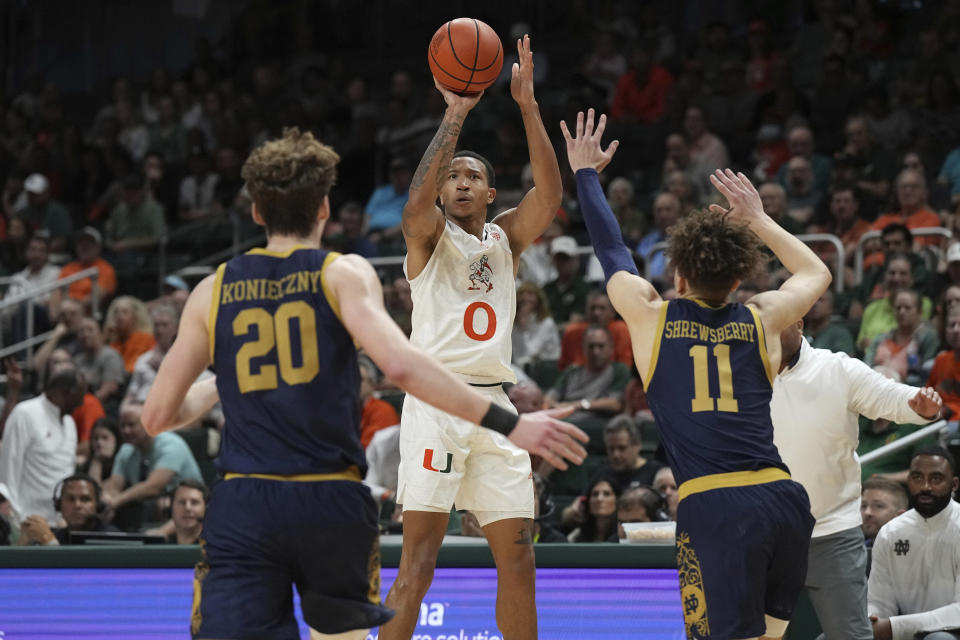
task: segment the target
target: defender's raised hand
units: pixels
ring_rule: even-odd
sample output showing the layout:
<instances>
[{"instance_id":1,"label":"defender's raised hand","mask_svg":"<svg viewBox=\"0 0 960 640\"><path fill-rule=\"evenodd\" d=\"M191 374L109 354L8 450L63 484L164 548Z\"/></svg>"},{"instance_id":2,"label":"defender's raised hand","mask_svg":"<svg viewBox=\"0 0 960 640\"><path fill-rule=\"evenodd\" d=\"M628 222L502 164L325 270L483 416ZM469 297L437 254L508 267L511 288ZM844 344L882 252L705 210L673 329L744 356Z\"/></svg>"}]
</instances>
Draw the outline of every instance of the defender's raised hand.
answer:
<instances>
[{"instance_id":1,"label":"defender's raised hand","mask_svg":"<svg viewBox=\"0 0 960 640\"><path fill-rule=\"evenodd\" d=\"M535 455L539 455L557 469L564 470L568 468L565 459L579 466L586 457L586 450L576 441L589 442L589 437L582 431L573 425L557 420L573 413L573 408L540 411L521 415L519 421L507 437L516 445Z\"/></svg>"},{"instance_id":2,"label":"defender's raised hand","mask_svg":"<svg viewBox=\"0 0 960 640\"><path fill-rule=\"evenodd\" d=\"M518 61L512 65L511 86L511 94L515 101L521 106L529 105L535 103L533 73L534 69L533 58L529 35L525 34L522 39L517 39Z\"/></svg>"},{"instance_id":3,"label":"defender's raised hand","mask_svg":"<svg viewBox=\"0 0 960 640\"><path fill-rule=\"evenodd\" d=\"M568 160L573 172L586 168L591 168L600 173L612 159L619 145L617 140L612 141L605 151L602 147L601 140L606 124L606 114L601 114L595 128L594 125L595 109L589 108L584 122L584 112L577 113L576 135L572 137L565 121L561 121L560 125L566 143Z\"/></svg>"},{"instance_id":4,"label":"defender's raised hand","mask_svg":"<svg viewBox=\"0 0 960 640\"><path fill-rule=\"evenodd\" d=\"M717 170L710 177L711 182L728 201L730 208L726 209L719 205L715 204L710 205L710 210L716 213L726 215L729 220L748 226L768 218L763 209L759 194L748 178L741 172L735 173L729 169Z\"/></svg>"}]
</instances>

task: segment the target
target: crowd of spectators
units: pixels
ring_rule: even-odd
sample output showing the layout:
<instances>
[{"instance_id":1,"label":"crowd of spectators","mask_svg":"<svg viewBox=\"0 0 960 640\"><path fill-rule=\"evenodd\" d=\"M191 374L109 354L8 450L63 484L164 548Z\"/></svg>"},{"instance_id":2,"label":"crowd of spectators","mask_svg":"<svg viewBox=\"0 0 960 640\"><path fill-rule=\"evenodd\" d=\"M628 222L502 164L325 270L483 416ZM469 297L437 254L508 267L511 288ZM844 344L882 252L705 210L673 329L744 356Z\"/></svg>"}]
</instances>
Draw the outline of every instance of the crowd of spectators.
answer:
<instances>
[{"instance_id":1,"label":"crowd of spectators","mask_svg":"<svg viewBox=\"0 0 960 640\"><path fill-rule=\"evenodd\" d=\"M239 169L250 150L288 124L312 129L343 158L323 243L329 248L377 259L389 312L409 335L412 306L409 284L398 269L404 250L400 219L413 171L442 117L443 105L425 66L346 64L316 42L281 58L233 58L202 42L188 69L157 68L146 77L115 76L95 103L66 95L54 82L32 81L3 96L0 143L0 272L7 284L0 321L4 345L49 331L31 354L4 362L7 384L0 424L0 539L28 544L67 544L72 531L147 531L171 542L192 543L199 534L223 418L218 409L185 432L149 437L140 422L140 410L160 363L172 343L190 284L173 270L256 236ZM610 204L641 269L668 299L673 293L673 272L663 250L669 228L685 215L718 199L707 177L715 168L730 166L753 178L768 213L792 234L833 234L842 250L821 238L808 240L841 286L824 294L805 318L804 333L810 344L854 357L899 383L934 386L942 395L951 427L948 444L960 438L960 135L960 12L951 4L811 0L749 12L738 2L732 14L695 19L651 2L575 3L569 16L548 20L549 33L533 33L538 100L548 129L560 145L558 121L589 105L610 114L608 132L622 147L602 176ZM636 370L628 332L602 291L602 275L589 250L569 171L561 160L567 191L553 225L520 259L512 354L519 382L508 393L521 413L549 406L573 406L573 420L594 436L585 468L562 473L537 463L537 541L617 541L625 523L676 519L677 487L664 458ZM533 182L520 129L509 103L509 57L505 76L488 90L463 130L462 144L487 156L495 168L498 193L490 214L512 207ZM371 467L367 482L384 505L383 518L388 529L403 518L394 508L401 396L369 361L362 361L362 438ZM863 528L870 542L884 523L904 512L913 451L864 467ZM875 449L919 427L860 417L859 453ZM734 294L736 302L780 285L786 272L773 261ZM507 43L530 25L492 22ZM52 292L46 286L91 268L98 272ZM452 530L479 533L468 516L452 519Z\"/></svg>"}]
</instances>

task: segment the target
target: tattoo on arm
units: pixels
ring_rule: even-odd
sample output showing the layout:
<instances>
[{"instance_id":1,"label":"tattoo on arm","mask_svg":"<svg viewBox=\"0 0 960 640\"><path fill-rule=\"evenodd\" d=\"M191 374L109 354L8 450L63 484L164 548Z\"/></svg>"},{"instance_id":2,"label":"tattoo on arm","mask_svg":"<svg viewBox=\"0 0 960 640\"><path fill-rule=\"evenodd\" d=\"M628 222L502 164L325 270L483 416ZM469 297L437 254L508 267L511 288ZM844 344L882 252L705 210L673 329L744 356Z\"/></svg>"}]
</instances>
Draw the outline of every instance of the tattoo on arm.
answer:
<instances>
[{"instance_id":1,"label":"tattoo on arm","mask_svg":"<svg viewBox=\"0 0 960 640\"><path fill-rule=\"evenodd\" d=\"M446 168L450 164L456 143L460 134L464 118L455 116L448 120L444 119L423 156L412 179L411 189L418 190L423 187L435 158L439 153L440 159L436 173L436 181L439 189L440 179L440 168Z\"/></svg>"},{"instance_id":2,"label":"tattoo on arm","mask_svg":"<svg viewBox=\"0 0 960 640\"><path fill-rule=\"evenodd\" d=\"M533 544L532 523L532 519L524 519L524 523L518 532L518 538L515 542L515 544L522 545L528 545Z\"/></svg>"}]
</instances>

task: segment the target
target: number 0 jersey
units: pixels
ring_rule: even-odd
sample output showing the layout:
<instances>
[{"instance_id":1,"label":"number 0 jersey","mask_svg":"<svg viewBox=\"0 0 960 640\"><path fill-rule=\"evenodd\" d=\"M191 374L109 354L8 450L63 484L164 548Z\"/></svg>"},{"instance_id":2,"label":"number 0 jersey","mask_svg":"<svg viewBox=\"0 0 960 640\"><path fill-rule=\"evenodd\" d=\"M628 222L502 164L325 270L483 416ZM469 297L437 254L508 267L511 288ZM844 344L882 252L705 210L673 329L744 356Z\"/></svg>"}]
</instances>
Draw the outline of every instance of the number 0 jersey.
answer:
<instances>
[{"instance_id":1,"label":"number 0 jersey","mask_svg":"<svg viewBox=\"0 0 960 640\"><path fill-rule=\"evenodd\" d=\"M489 223L484 224L482 240L468 233L452 222L446 221L445 228L435 249L422 272L410 281L413 304L411 343L435 357L467 382L481 384L517 380L510 366L512 353L511 335L516 308L516 288L512 253L506 233L497 225Z\"/></svg>"},{"instance_id":2,"label":"number 0 jersey","mask_svg":"<svg viewBox=\"0 0 960 640\"><path fill-rule=\"evenodd\" d=\"M647 400L656 420L678 486L691 479L713 474L757 470L773 467L787 470L773 442L773 428L769 410L774 372L770 369L762 325L754 310L742 304L729 304L716 308L688 299L677 299L663 304L646 387Z\"/></svg>"},{"instance_id":3,"label":"number 0 jersey","mask_svg":"<svg viewBox=\"0 0 960 640\"><path fill-rule=\"evenodd\" d=\"M300 246L282 254L257 248L218 267L211 310L211 354L226 421L217 465L226 473L315 474L342 472L353 464L365 472L365 455L360 443L360 379L354 342L338 317L338 309L324 282L324 269L340 254Z\"/></svg>"}]
</instances>

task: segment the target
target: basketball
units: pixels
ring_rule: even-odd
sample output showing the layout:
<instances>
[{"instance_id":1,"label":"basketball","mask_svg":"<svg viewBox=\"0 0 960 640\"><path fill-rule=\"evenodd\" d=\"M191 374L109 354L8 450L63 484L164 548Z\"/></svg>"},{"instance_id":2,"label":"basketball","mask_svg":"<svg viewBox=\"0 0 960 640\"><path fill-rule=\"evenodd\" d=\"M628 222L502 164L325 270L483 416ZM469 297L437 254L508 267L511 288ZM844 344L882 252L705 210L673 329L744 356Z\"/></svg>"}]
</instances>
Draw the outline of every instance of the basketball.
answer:
<instances>
[{"instance_id":1,"label":"basketball","mask_svg":"<svg viewBox=\"0 0 960 640\"><path fill-rule=\"evenodd\" d=\"M482 21L471 18L457 18L446 23L437 30L430 43L428 50L428 61L431 72L442 87L462 95L476 94L493 84L501 70L503 62L503 51L500 39L494 30Z\"/></svg>"}]
</instances>

